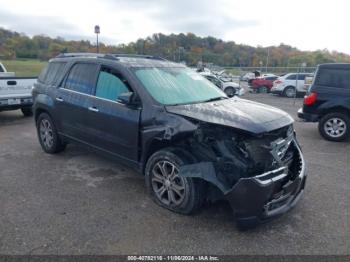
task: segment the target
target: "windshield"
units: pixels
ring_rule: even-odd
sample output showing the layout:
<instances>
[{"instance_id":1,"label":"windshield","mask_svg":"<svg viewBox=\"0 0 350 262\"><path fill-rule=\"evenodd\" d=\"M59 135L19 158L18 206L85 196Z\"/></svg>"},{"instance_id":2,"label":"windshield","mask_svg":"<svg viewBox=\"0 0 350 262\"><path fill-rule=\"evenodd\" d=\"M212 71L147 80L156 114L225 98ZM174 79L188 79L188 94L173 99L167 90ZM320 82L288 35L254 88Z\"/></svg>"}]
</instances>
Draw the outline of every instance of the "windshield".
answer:
<instances>
[{"instance_id":1,"label":"windshield","mask_svg":"<svg viewBox=\"0 0 350 262\"><path fill-rule=\"evenodd\" d=\"M226 94L209 81L197 73L188 68L176 68L162 67L156 68L135 68L134 73L155 100L164 105L186 104L203 102L223 98L227 98Z\"/></svg>"}]
</instances>

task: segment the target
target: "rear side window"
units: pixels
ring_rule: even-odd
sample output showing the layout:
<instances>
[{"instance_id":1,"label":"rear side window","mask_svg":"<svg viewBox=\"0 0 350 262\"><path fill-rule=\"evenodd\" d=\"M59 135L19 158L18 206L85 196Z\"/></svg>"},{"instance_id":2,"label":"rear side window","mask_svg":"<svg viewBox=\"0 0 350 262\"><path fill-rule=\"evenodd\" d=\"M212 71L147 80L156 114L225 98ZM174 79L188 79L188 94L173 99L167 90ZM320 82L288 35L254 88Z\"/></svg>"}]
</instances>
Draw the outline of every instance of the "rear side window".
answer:
<instances>
[{"instance_id":1,"label":"rear side window","mask_svg":"<svg viewBox=\"0 0 350 262\"><path fill-rule=\"evenodd\" d=\"M48 66L45 66L43 70L41 72L38 78L38 81L44 83L45 83L45 78L47 73L48 67L50 65L46 65Z\"/></svg>"},{"instance_id":2,"label":"rear side window","mask_svg":"<svg viewBox=\"0 0 350 262\"><path fill-rule=\"evenodd\" d=\"M119 95L126 92L130 92L127 86L123 80L122 76L111 70L107 69L102 69L99 74L99 75L96 87L96 96L102 98L114 101L116 101Z\"/></svg>"},{"instance_id":3,"label":"rear side window","mask_svg":"<svg viewBox=\"0 0 350 262\"><path fill-rule=\"evenodd\" d=\"M299 74L298 76L298 80L305 80L306 75L302 74Z\"/></svg>"},{"instance_id":4,"label":"rear side window","mask_svg":"<svg viewBox=\"0 0 350 262\"><path fill-rule=\"evenodd\" d=\"M54 85L58 84L57 82L62 75L64 69L66 64L65 62L54 62L49 65L45 79L45 82L50 85Z\"/></svg>"},{"instance_id":5,"label":"rear side window","mask_svg":"<svg viewBox=\"0 0 350 262\"><path fill-rule=\"evenodd\" d=\"M318 70L317 77L315 83L317 85L329 87L346 88L350 88L350 70L338 69L322 69L322 68Z\"/></svg>"},{"instance_id":6,"label":"rear side window","mask_svg":"<svg viewBox=\"0 0 350 262\"><path fill-rule=\"evenodd\" d=\"M76 64L72 67L66 80L65 87L67 89L86 94L91 94L95 84L96 80L97 65L93 64L86 64L82 63L80 64Z\"/></svg>"},{"instance_id":7,"label":"rear side window","mask_svg":"<svg viewBox=\"0 0 350 262\"><path fill-rule=\"evenodd\" d=\"M289 76L285 79L290 80L296 80L296 75L294 74Z\"/></svg>"},{"instance_id":8,"label":"rear side window","mask_svg":"<svg viewBox=\"0 0 350 262\"><path fill-rule=\"evenodd\" d=\"M4 72L4 70L1 64L0 66L0 72Z\"/></svg>"},{"instance_id":9,"label":"rear side window","mask_svg":"<svg viewBox=\"0 0 350 262\"><path fill-rule=\"evenodd\" d=\"M39 76L39 81L44 83L48 85L57 85L58 80L61 78L66 64L66 62L50 62L48 66L44 68Z\"/></svg>"}]
</instances>

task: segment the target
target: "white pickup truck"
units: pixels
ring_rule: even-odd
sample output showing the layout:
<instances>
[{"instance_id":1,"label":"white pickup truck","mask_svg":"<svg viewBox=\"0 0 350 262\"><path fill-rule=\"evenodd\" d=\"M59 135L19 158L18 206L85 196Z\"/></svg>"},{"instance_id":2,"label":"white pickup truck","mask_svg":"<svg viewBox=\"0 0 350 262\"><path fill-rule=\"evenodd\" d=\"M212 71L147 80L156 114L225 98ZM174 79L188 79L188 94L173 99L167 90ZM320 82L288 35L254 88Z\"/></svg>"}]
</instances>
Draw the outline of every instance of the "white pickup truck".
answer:
<instances>
[{"instance_id":1,"label":"white pickup truck","mask_svg":"<svg viewBox=\"0 0 350 262\"><path fill-rule=\"evenodd\" d=\"M32 93L32 88L37 78L35 77L16 77L14 72L7 72L6 68L0 62L0 111L21 109L24 116L32 116L32 105L33 101L31 91Z\"/></svg>"}]
</instances>

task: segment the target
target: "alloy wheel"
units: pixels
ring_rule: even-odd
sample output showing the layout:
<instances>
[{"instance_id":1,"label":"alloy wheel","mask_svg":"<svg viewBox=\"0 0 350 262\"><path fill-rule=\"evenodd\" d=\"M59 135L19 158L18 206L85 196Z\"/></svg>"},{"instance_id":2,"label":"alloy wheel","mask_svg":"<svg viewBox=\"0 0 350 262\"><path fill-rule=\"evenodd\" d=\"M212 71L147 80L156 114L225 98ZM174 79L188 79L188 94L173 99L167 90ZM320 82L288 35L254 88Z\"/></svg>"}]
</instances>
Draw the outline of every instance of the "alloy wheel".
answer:
<instances>
[{"instance_id":1,"label":"alloy wheel","mask_svg":"<svg viewBox=\"0 0 350 262\"><path fill-rule=\"evenodd\" d=\"M333 138L337 138L342 136L346 132L347 128L345 121L340 118L330 118L329 120L325 122L324 126L324 130L327 135Z\"/></svg>"},{"instance_id":2,"label":"alloy wheel","mask_svg":"<svg viewBox=\"0 0 350 262\"><path fill-rule=\"evenodd\" d=\"M185 198L186 188L185 181L183 177L179 176L179 171L176 165L166 160L162 160L157 162L154 166L151 172L151 180L152 188L155 194L159 201L168 206L176 207L181 205Z\"/></svg>"},{"instance_id":3,"label":"alloy wheel","mask_svg":"<svg viewBox=\"0 0 350 262\"><path fill-rule=\"evenodd\" d=\"M49 149L53 146L53 143L54 139L52 127L50 122L46 119L42 119L42 120L40 123L39 131L40 133L40 138L46 148Z\"/></svg>"},{"instance_id":4,"label":"alloy wheel","mask_svg":"<svg viewBox=\"0 0 350 262\"><path fill-rule=\"evenodd\" d=\"M290 98L295 97L296 91L294 88L288 88L286 91L286 96Z\"/></svg>"}]
</instances>

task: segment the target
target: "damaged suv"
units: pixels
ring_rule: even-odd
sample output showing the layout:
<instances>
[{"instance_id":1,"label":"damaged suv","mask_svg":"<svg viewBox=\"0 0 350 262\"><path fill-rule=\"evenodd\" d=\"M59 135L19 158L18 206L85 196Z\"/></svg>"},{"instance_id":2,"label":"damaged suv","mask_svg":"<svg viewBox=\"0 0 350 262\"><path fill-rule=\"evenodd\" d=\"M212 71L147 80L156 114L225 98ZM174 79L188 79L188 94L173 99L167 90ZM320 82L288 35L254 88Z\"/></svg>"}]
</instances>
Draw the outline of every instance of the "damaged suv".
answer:
<instances>
[{"instance_id":1,"label":"damaged suv","mask_svg":"<svg viewBox=\"0 0 350 262\"><path fill-rule=\"evenodd\" d=\"M33 90L35 119L39 141L44 151L48 153L57 153L63 150L68 142L77 142L106 153L144 174L147 187L154 201L161 206L178 213L191 214L200 208L205 201L213 201L224 198L230 202L239 228L248 228L284 213L293 207L299 200L303 192L306 178L304 159L293 128L293 120L287 113L275 108L235 97L231 98L205 78L184 66L157 57L145 56L89 54L63 54L51 60L48 66L41 74Z\"/></svg>"}]
</instances>

